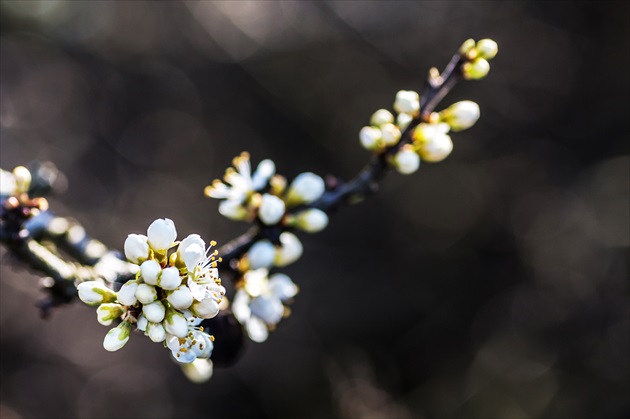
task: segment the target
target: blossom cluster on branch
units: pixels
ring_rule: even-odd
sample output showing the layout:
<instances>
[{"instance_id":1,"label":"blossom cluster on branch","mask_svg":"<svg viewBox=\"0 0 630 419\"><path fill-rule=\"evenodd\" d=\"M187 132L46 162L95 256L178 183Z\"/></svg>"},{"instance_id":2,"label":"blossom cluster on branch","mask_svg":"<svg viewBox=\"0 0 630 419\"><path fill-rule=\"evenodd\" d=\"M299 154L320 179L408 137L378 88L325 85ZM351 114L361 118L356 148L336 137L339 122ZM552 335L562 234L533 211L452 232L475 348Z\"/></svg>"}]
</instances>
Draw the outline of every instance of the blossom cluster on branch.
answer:
<instances>
[{"instance_id":1,"label":"blossom cluster on branch","mask_svg":"<svg viewBox=\"0 0 630 419\"><path fill-rule=\"evenodd\" d=\"M168 218L152 221L145 234L129 234L124 243L124 255L87 236L82 226L50 213L46 199L39 196L52 188L55 170L29 170L23 167L0 172L0 236L2 243L27 264L50 276L46 286L52 296L41 308L47 313L52 307L72 301L76 294L85 303L96 308L97 321L104 326L115 325L106 334L103 345L108 352L124 348L134 329L167 348L191 381L203 382L213 374L213 360L220 358L224 364L232 363L243 345L242 334L255 342L263 342L290 311L289 307L299 288L286 274L277 270L296 261L304 251L297 234L301 232L316 233L327 227L331 213L344 204L354 204L376 190L376 184L392 169L408 175L418 170L421 162L439 162L454 150L450 134L472 127L480 116L479 106L471 101L460 101L436 113L436 106L459 80L481 79L489 72L489 61L498 51L495 41L485 39L480 41L467 40L441 74L433 67L422 91L401 91L397 93L392 111L378 109L359 133L360 144L372 153L372 159L355 178L347 182L338 179L326 180L311 172L302 173L291 180L277 173L274 161L262 160L253 171L249 154L244 152L235 158L221 180L214 180L204 191L206 196L220 200L218 212L229 219L251 223L251 230L217 250L214 240L208 246L199 234L191 234L179 242L174 222ZM235 290L230 302L219 277L219 270L232 278ZM55 249L57 245L75 258L70 260Z\"/></svg>"}]
</instances>

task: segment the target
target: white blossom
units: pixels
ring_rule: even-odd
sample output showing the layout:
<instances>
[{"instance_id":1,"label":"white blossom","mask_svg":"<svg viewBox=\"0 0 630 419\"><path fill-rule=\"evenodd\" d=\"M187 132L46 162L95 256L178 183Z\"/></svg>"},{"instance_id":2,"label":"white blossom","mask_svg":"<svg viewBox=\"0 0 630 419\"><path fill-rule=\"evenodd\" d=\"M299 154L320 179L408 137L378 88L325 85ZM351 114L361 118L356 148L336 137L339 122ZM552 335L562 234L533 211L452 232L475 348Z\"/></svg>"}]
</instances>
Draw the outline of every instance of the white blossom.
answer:
<instances>
[{"instance_id":1,"label":"white blossom","mask_svg":"<svg viewBox=\"0 0 630 419\"><path fill-rule=\"evenodd\" d=\"M323 179L319 176L310 172L306 172L300 174L294 179L289 187L287 194L287 205L291 206L299 204L309 204L321 197L325 190L325 184Z\"/></svg>"},{"instance_id":2,"label":"white blossom","mask_svg":"<svg viewBox=\"0 0 630 419\"><path fill-rule=\"evenodd\" d=\"M155 301L155 302L148 304L143 305L142 311L145 318L149 321L154 323L158 323L164 320L166 311L163 303L159 301Z\"/></svg>"},{"instance_id":3,"label":"white blossom","mask_svg":"<svg viewBox=\"0 0 630 419\"><path fill-rule=\"evenodd\" d=\"M476 48L478 56L487 60L494 58L498 52L498 46L496 42L490 39L482 39L476 43Z\"/></svg>"},{"instance_id":4,"label":"white blossom","mask_svg":"<svg viewBox=\"0 0 630 419\"><path fill-rule=\"evenodd\" d=\"M461 101L452 105L440 113L441 119L449 125L452 130L456 132L470 128L476 123L480 116L479 106L474 101Z\"/></svg>"},{"instance_id":5,"label":"white blossom","mask_svg":"<svg viewBox=\"0 0 630 419\"><path fill-rule=\"evenodd\" d=\"M301 229L310 233L318 232L324 229L328 224L328 218L327 214L323 211L319 209L308 209L297 214L297 224L296 222L297 227Z\"/></svg>"},{"instance_id":6,"label":"white blossom","mask_svg":"<svg viewBox=\"0 0 630 419\"><path fill-rule=\"evenodd\" d=\"M261 202L258 212L258 217L264 224L271 225L277 224L282 218L285 212L285 204L283 200L276 196L268 194L263 194Z\"/></svg>"},{"instance_id":7,"label":"white blossom","mask_svg":"<svg viewBox=\"0 0 630 419\"><path fill-rule=\"evenodd\" d=\"M180 277L179 270L175 267L169 267L162 270L157 284L160 287L165 290L173 290L177 288L182 282Z\"/></svg>"},{"instance_id":8,"label":"white blossom","mask_svg":"<svg viewBox=\"0 0 630 419\"><path fill-rule=\"evenodd\" d=\"M244 325L249 337L254 341L259 342L266 340L269 328L274 326L281 320L285 313L284 302L293 297L298 290L289 277L283 274L277 274L269 276L267 269L260 269L246 272L243 278L243 287L236 294L232 303L232 311L237 320Z\"/></svg>"},{"instance_id":9,"label":"white blossom","mask_svg":"<svg viewBox=\"0 0 630 419\"><path fill-rule=\"evenodd\" d=\"M190 308L193 314L200 318L205 319L209 319L215 317L219 312L219 304L216 299L210 298L206 298L200 301L195 301Z\"/></svg>"},{"instance_id":10,"label":"white blossom","mask_svg":"<svg viewBox=\"0 0 630 419\"><path fill-rule=\"evenodd\" d=\"M97 319L99 323L105 326L109 326L113 321L117 319L124 314L125 310L120 304L110 303L106 303L99 306L96 311L97 315Z\"/></svg>"},{"instance_id":11,"label":"white blossom","mask_svg":"<svg viewBox=\"0 0 630 419\"><path fill-rule=\"evenodd\" d=\"M392 146L397 144L401 137L401 132L399 128L395 125L390 123L391 124L385 124L381 127L382 137L383 143L387 146Z\"/></svg>"},{"instance_id":12,"label":"white blossom","mask_svg":"<svg viewBox=\"0 0 630 419\"><path fill-rule=\"evenodd\" d=\"M399 113L404 113L413 114L419 111L420 105L419 96L417 92L413 91L406 91L402 90L397 93L394 105L394 109Z\"/></svg>"},{"instance_id":13,"label":"white blossom","mask_svg":"<svg viewBox=\"0 0 630 419\"><path fill-rule=\"evenodd\" d=\"M131 330L131 324L125 321L121 323L116 327L112 329L106 334L103 344L104 349L111 352L116 351L120 349L128 342Z\"/></svg>"},{"instance_id":14,"label":"white blossom","mask_svg":"<svg viewBox=\"0 0 630 419\"><path fill-rule=\"evenodd\" d=\"M133 306L137 301L135 294L137 290L138 286L138 281L128 281L122 285L121 289L117 292L117 300L122 304L128 306Z\"/></svg>"},{"instance_id":15,"label":"white blossom","mask_svg":"<svg viewBox=\"0 0 630 419\"><path fill-rule=\"evenodd\" d=\"M275 246L268 240L259 240L251 246L247 253L247 257L249 264L250 269L267 268L273 265L274 260L276 252Z\"/></svg>"},{"instance_id":16,"label":"white blossom","mask_svg":"<svg viewBox=\"0 0 630 419\"><path fill-rule=\"evenodd\" d=\"M193 296L190 289L187 285L182 285L168 294L167 299L172 306L176 309L180 310L189 308L193 302Z\"/></svg>"},{"instance_id":17,"label":"white blossom","mask_svg":"<svg viewBox=\"0 0 630 419\"><path fill-rule=\"evenodd\" d=\"M359 134L359 138L362 146L368 150L374 151L379 148L381 144L382 134L381 129L369 126L365 126L360 130Z\"/></svg>"},{"instance_id":18,"label":"white blossom","mask_svg":"<svg viewBox=\"0 0 630 419\"><path fill-rule=\"evenodd\" d=\"M274 262L274 266L283 267L291 264L300 258L303 252L303 247L298 237L292 233L288 232L281 233L279 239L281 244L276 249L276 254Z\"/></svg>"},{"instance_id":19,"label":"white blossom","mask_svg":"<svg viewBox=\"0 0 630 419\"><path fill-rule=\"evenodd\" d=\"M158 277L161 271L160 265L157 261L152 259L153 260L148 260L142 263L140 267L141 273L142 278L144 282L150 285L157 285Z\"/></svg>"},{"instance_id":20,"label":"white blossom","mask_svg":"<svg viewBox=\"0 0 630 419\"><path fill-rule=\"evenodd\" d=\"M188 325L186 319L182 313L172 308L167 310L165 315L163 324L166 330L166 332L177 337L183 338L187 336L188 330Z\"/></svg>"},{"instance_id":21,"label":"white blossom","mask_svg":"<svg viewBox=\"0 0 630 419\"><path fill-rule=\"evenodd\" d=\"M143 283L138 285L136 291L135 296L140 303L145 304L149 304L157 299L157 292L154 286Z\"/></svg>"},{"instance_id":22,"label":"white blossom","mask_svg":"<svg viewBox=\"0 0 630 419\"><path fill-rule=\"evenodd\" d=\"M394 164L396 169L402 174L409 174L413 173L418 170L420 163L420 158L418 154L410 147L404 147L399 151L398 151L394 157Z\"/></svg>"},{"instance_id":23,"label":"white blossom","mask_svg":"<svg viewBox=\"0 0 630 419\"><path fill-rule=\"evenodd\" d=\"M158 251L163 251L171 247L177 236L177 232L174 224L172 220L167 218L165 219L157 219L150 225L147 231L148 242L152 249Z\"/></svg>"},{"instance_id":24,"label":"white blossom","mask_svg":"<svg viewBox=\"0 0 630 419\"><path fill-rule=\"evenodd\" d=\"M167 339L167 346L172 352L173 358L179 362L187 364L193 362L197 359L206 359L210 357L213 349L213 345L211 336L193 327L183 338L179 338L172 336Z\"/></svg>"},{"instance_id":25,"label":"white blossom","mask_svg":"<svg viewBox=\"0 0 630 419\"><path fill-rule=\"evenodd\" d=\"M378 127L384 124L388 123L392 123L394 120L392 113L385 109L379 109L371 116L370 123L373 126Z\"/></svg>"},{"instance_id":26,"label":"white blossom","mask_svg":"<svg viewBox=\"0 0 630 419\"><path fill-rule=\"evenodd\" d=\"M213 371L213 363L210 359L206 359L196 358L193 362L186 364L181 364L182 370L184 374L191 382L199 384L206 382L212 377Z\"/></svg>"},{"instance_id":27,"label":"white blossom","mask_svg":"<svg viewBox=\"0 0 630 419\"><path fill-rule=\"evenodd\" d=\"M164 341L166 337L166 332L164 327L161 323L157 323L149 322L146 327L146 333L153 342L159 343Z\"/></svg>"},{"instance_id":28,"label":"white blossom","mask_svg":"<svg viewBox=\"0 0 630 419\"><path fill-rule=\"evenodd\" d=\"M89 305L98 305L98 304L114 302L116 299L116 293L107 287L100 281L88 281L80 283L77 287L79 298L85 303Z\"/></svg>"},{"instance_id":29,"label":"white blossom","mask_svg":"<svg viewBox=\"0 0 630 419\"><path fill-rule=\"evenodd\" d=\"M130 234L125 241L124 246L124 252L126 257L129 261L134 263L139 264L143 261L148 258L149 254L148 238L143 235L134 234Z\"/></svg>"}]
</instances>

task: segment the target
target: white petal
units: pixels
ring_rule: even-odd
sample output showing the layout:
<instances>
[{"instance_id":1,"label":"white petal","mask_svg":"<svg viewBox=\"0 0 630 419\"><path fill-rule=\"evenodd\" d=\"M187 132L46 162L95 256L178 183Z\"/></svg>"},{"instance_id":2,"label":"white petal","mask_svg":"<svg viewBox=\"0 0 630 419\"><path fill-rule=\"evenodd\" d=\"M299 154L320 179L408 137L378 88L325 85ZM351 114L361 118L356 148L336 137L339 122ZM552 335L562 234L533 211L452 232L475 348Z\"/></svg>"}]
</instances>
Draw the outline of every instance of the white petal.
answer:
<instances>
[{"instance_id":1,"label":"white petal","mask_svg":"<svg viewBox=\"0 0 630 419\"><path fill-rule=\"evenodd\" d=\"M277 273L269 276L269 287L271 294L283 301L284 301L293 297L297 294L298 288L292 281L289 276L281 273Z\"/></svg>"},{"instance_id":2,"label":"white petal","mask_svg":"<svg viewBox=\"0 0 630 419\"><path fill-rule=\"evenodd\" d=\"M261 240L252 245L252 246L247 253L247 257L249 262L250 268L251 269L267 268L272 266L275 256L276 250L274 245L268 240Z\"/></svg>"},{"instance_id":3,"label":"white petal","mask_svg":"<svg viewBox=\"0 0 630 419\"><path fill-rule=\"evenodd\" d=\"M198 317L204 319L209 319L215 317L219 312L219 305L216 300L211 298L207 298L201 301L195 301L190 308L193 313Z\"/></svg>"},{"instance_id":4,"label":"white petal","mask_svg":"<svg viewBox=\"0 0 630 419\"><path fill-rule=\"evenodd\" d=\"M161 323L156 323L150 322L147 326L146 330L149 337L152 341L157 343L165 341L166 335L166 331Z\"/></svg>"},{"instance_id":5,"label":"white petal","mask_svg":"<svg viewBox=\"0 0 630 419\"><path fill-rule=\"evenodd\" d=\"M275 165L273 161L268 159L264 159L266 160L261 161L253 175L252 181L252 185L253 189L257 191L264 188L270 178L274 175L276 170Z\"/></svg>"},{"instance_id":6,"label":"white petal","mask_svg":"<svg viewBox=\"0 0 630 419\"><path fill-rule=\"evenodd\" d=\"M145 331L148 324L148 320L142 315L140 315L138 319L137 324L136 326L138 330Z\"/></svg>"},{"instance_id":7,"label":"white petal","mask_svg":"<svg viewBox=\"0 0 630 419\"><path fill-rule=\"evenodd\" d=\"M251 315L251 311L249 305L250 298L245 291L239 290L235 295L231 307L232 312L237 320L244 325Z\"/></svg>"},{"instance_id":8,"label":"white petal","mask_svg":"<svg viewBox=\"0 0 630 419\"><path fill-rule=\"evenodd\" d=\"M137 292L138 282L134 281L129 281L122 285L121 289L117 292L117 300L122 304L128 306L132 306L137 302L137 298L135 296L136 290Z\"/></svg>"},{"instance_id":9,"label":"white petal","mask_svg":"<svg viewBox=\"0 0 630 419\"><path fill-rule=\"evenodd\" d=\"M268 324L277 324L282 318L284 312L284 308L280 300L272 296L264 295L252 299L250 303L250 308L253 316L260 318Z\"/></svg>"},{"instance_id":10,"label":"white petal","mask_svg":"<svg viewBox=\"0 0 630 419\"><path fill-rule=\"evenodd\" d=\"M276 257L274 262L275 266L282 267L286 266L294 262L300 258L303 252L303 247L297 236L289 232L283 232L280 236L280 245L277 249Z\"/></svg>"},{"instance_id":11,"label":"white petal","mask_svg":"<svg viewBox=\"0 0 630 419\"><path fill-rule=\"evenodd\" d=\"M263 321L256 317L251 317L246 323L245 325L248 335L252 341L260 343L264 342L268 337L269 332L267 326Z\"/></svg>"},{"instance_id":12,"label":"white petal","mask_svg":"<svg viewBox=\"0 0 630 419\"><path fill-rule=\"evenodd\" d=\"M235 220L244 220L248 217L248 213L246 209L242 206L242 202L239 200L234 200L230 199L221 202L218 209L220 214L230 219Z\"/></svg>"}]
</instances>

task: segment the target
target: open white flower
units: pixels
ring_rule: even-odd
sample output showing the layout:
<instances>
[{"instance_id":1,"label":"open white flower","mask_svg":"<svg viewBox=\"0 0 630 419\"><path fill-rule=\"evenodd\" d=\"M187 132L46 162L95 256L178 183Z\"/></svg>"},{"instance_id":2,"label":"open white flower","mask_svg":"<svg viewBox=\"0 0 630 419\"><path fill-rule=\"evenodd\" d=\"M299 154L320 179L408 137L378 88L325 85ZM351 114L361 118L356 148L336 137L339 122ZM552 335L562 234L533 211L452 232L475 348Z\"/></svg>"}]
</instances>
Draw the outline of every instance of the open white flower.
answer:
<instances>
[{"instance_id":1,"label":"open white flower","mask_svg":"<svg viewBox=\"0 0 630 419\"><path fill-rule=\"evenodd\" d=\"M270 179L275 173L275 164L270 160L264 160L259 163L255 172L251 174L250 157L248 153L244 152L240 155L233 159L233 167L228 168L225 173L223 181L217 179L210 185L205 188L205 195L217 199L224 199L219 208L220 213L228 218L240 220L247 218L248 214L247 208L248 200L253 193L261 190L266 187Z\"/></svg>"},{"instance_id":2,"label":"open white flower","mask_svg":"<svg viewBox=\"0 0 630 419\"><path fill-rule=\"evenodd\" d=\"M267 269L260 269L246 272L243 279L243 286L236 294L232 303L232 310L236 318L245 328L251 340L258 342L267 340L269 329L274 327L284 316L285 310L283 303L296 295L299 290L287 275L277 273L269 276Z\"/></svg>"}]
</instances>

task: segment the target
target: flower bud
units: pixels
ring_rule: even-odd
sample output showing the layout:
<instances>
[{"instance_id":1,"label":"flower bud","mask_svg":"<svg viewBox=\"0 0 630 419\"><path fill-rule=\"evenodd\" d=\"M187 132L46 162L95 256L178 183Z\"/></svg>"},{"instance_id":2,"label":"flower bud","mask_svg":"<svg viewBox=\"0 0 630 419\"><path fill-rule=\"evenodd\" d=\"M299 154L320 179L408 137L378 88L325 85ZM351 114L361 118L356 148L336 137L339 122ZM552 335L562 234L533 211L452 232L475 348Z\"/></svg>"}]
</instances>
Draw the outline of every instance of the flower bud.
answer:
<instances>
[{"instance_id":1,"label":"flower bud","mask_svg":"<svg viewBox=\"0 0 630 419\"><path fill-rule=\"evenodd\" d=\"M260 240L253 244L247 253L247 257L249 264L250 269L268 268L273 264L275 256L276 250L274 245L268 240Z\"/></svg>"},{"instance_id":2,"label":"flower bud","mask_svg":"<svg viewBox=\"0 0 630 419\"><path fill-rule=\"evenodd\" d=\"M155 260L148 260L143 262L140 267L141 271L141 275L144 282L150 285L156 285L157 283L158 276L161 270L160 264Z\"/></svg>"},{"instance_id":3,"label":"flower bud","mask_svg":"<svg viewBox=\"0 0 630 419\"><path fill-rule=\"evenodd\" d=\"M269 276L269 289L271 293L282 301L288 300L296 295L298 291L298 288L286 274L277 273Z\"/></svg>"},{"instance_id":4,"label":"flower bud","mask_svg":"<svg viewBox=\"0 0 630 419\"><path fill-rule=\"evenodd\" d=\"M280 245L276 250L276 256L274 261L274 265L280 267L286 266L294 262L300 258L303 252L303 247L297 236L289 232L282 232L279 237Z\"/></svg>"},{"instance_id":5,"label":"flower bud","mask_svg":"<svg viewBox=\"0 0 630 419\"><path fill-rule=\"evenodd\" d=\"M409 124L413 119L413 116L409 114L405 113L399 113L397 117L396 122L398 126L401 130L404 130Z\"/></svg>"},{"instance_id":6,"label":"flower bud","mask_svg":"<svg viewBox=\"0 0 630 419\"><path fill-rule=\"evenodd\" d=\"M164 341L166 337L166 332L163 325L161 323L157 323L149 322L146 327L146 332L150 339L154 342L158 343Z\"/></svg>"},{"instance_id":7,"label":"flower bud","mask_svg":"<svg viewBox=\"0 0 630 419\"><path fill-rule=\"evenodd\" d=\"M285 206L284 201L276 196L268 194L263 194L260 206L258 210L258 217L264 224L271 225L277 224L282 218L285 212Z\"/></svg>"},{"instance_id":8,"label":"flower bud","mask_svg":"<svg viewBox=\"0 0 630 419\"><path fill-rule=\"evenodd\" d=\"M383 143L387 146L392 146L398 143L401 137L401 132L399 128L395 125L390 123L391 124L386 124L381 127L382 139Z\"/></svg>"},{"instance_id":9,"label":"flower bud","mask_svg":"<svg viewBox=\"0 0 630 419\"><path fill-rule=\"evenodd\" d=\"M474 40L472 39L467 39L461 46L459 50L459 51L461 54L465 54L471 51L476 45Z\"/></svg>"},{"instance_id":10,"label":"flower bud","mask_svg":"<svg viewBox=\"0 0 630 419\"><path fill-rule=\"evenodd\" d=\"M125 311L121 305L113 303L106 303L99 306L96 311L97 315L97 319L99 323L105 326L109 326L113 321L123 315Z\"/></svg>"},{"instance_id":11,"label":"flower bud","mask_svg":"<svg viewBox=\"0 0 630 419\"><path fill-rule=\"evenodd\" d=\"M398 172L405 175L413 173L418 170L420 163L420 158L416 152L410 147L405 146L396 154L393 161L394 165Z\"/></svg>"},{"instance_id":12,"label":"flower bud","mask_svg":"<svg viewBox=\"0 0 630 419\"><path fill-rule=\"evenodd\" d=\"M177 234L175 226L172 220L167 218L165 219L157 219L150 225L147 231L148 241L149 245L156 251L162 251L170 248L174 241L176 240Z\"/></svg>"},{"instance_id":13,"label":"flower bud","mask_svg":"<svg viewBox=\"0 0 630 419\"><path fill-rule=\"evenodd\" d=\"M478 41L476 45L476 49L479 57L483 58L487 60L494 58L498 52L498 46L496 42L490 39L483 39Z\"/></svg>"},{"instance_id":14,"label":"flower bud","mask_svg":"<svg viewBox=\"0 0 630 419\"><path fill-rule=\"evenodd\" d=\"M190 307L193 301L193 296L189 288L185 285L178 286L178 288L171 292L167 298L167 300L174 308L179 310L186 309Z\"/></svg>"},{"instance_id":15,"label":"flower bud","mask_svg":"<svg viewBox=\"0 0 630 419\"><path fill-rule=\"evenodd\" d=\"M450 131L450 126L446 123L430 123L420 123L415 129L413 133L413 139L414 143L418 144L424 142L432 140L434 136L446 134Z\"/></svg>"},{"instance_id":16,"label":"flower bud","mask_svg":"<svg viewBox=\"0 0 630 419\"><path fill-rule=\"evenodd\" d=\"M318 232L324 229L328 224L328 218L327 214L323 211L318 209L309 209L299 213L297 216L297 221L296 226L302 230L307 232L312 233Z\"/></svg>"},{"instance_id":17,"label":"flower bud","mask_svg":"<svg viewBox=\"0 0 630 419\"><path fill-rule=\"evenodd\" d=\"M462 67L462 71L465 78L472 80L480 79L484 77L489 73L490 67L489 63L486 59L482 58L476 58L474 61L465 63Z\"/></svg>"},{"instance_id":18,"label":"flower bud","mask_svg":"<svg viewBox=\"0 0 630 419\"><path fill-rule=\"evenodd\" d=\"M173 290L180 286L181 280L178 269L174 267L169 267L162 270L161 274L158 280L158 284L162 289L167 290Z\"/></svg>"},{"instance_id":19,"label":"flower bud","mask_svg":"<svg viewBox=\"0 0 630 419\"><path fill-rule=\"evenodd\" d=\"M223 200L219 205L219 213L227 218L238 221L244 220L248 218L248 211L242 206L240 202L236 201L228 200Z\"/></svg>"},{"instance_id":20,"label":"flower bud","mask_svg":"<svg viewBox=\"0 0 630 419\"><path fill-rule=\"evenodd\" d=\"M147 321L155 323L161 322L164 319L166 310L163 304L159 300L149 304L143 305L142 309L143 315Z\"/></svg>"},{"instance_id":21,"label":"flower bud","mask_svg":"<svg viewBox=\"0 0 630 419\"><path fill-rule=\"evenodd\" d=\"M199 384L206 382L212 377L213 371L213 362L208 359L204 359L197 358L193 362L185 364L181 364L182 370L184 374L190 381L194 383Z\"/></svg>"},{"instance_id":22,"label":"flower bud","mask_svg":"<svg viewBox=\"0 0 630 419\"><path fill-rule=\"evenodd\" d=\"M292 182L287 193L287 205L292 206L298 204L309 204L321 197L325 190L325 183L321 177L311 172L306 172L298 175Z\"/></svg>"},{"instance_id":23,"label":"flower bud","mask_svg":"<svg viewBox=\"0 0 630 419\"><path fill-rule=\"evenodd\" d=\"M145 304L149 304L157 299L157 294L156 290L154 286L142 283L143 284L139 284L136 290L135 296L140 303Z\"/></svg>"},{"instance_id":24,"label":"flower bud","mask_svg":"<svg viewBox=\"0 0 630 419\"><path fill-rule=\"evenodd\" d=\"M385 109L379 109L371 116L370 123L373 126L379 127L384 124L391 123L394 121L394 117L391 112Z\"/></svg>"},{"instance_id":25,"label":"flower bud","mask_svg":"<svg viewBox=\"0 0 630 419\"><path fill-rule=\"evenodd\" d=\"M13 173L15 181L16 191L18 193L24 193L28 191L30 187L32 179L31 173L28 169L23 166L19 166L13 169Z\"/></svg>"},{"instance_id":26,"label":"flower bud","mask_svg":"<svg viewBox=\"0 0 630 419\"><path fill-rule=\"evenodd\" d=\"M280 300L266 295L262 295L251 300L250 304L250 308L253 315L261 319L269 325L277 324L282 318L284 312L284 308Z\"/></svg>"},{"instance_id":27,"label":"flower bud","mask_svg":"<svg viewBox=\"0 0 630 419\"><path fill-rule=\"evenodd\" d=\"M116 301L116 293L112 290L108 288L100 281L88 281L80 283L77 287L79 298L85 303L92 306L104 303L110 303Z\"/></svg>"},{"instance_id":28,"label":"flower bud","mask_svg":"<svg viewBox=\"0 0 630 419\"><path fill-rule=\"evenodd\" d=\"M426 161L431 162L438 162L443 160L453 151L453 144L449 135L445 134L438 134L431 138L431 140L421 143L418 150L421 158Z\"/></svg>"},{"instance_id":29,"label":"flower bud","mask_svg":"<svg viewBox=\"0 0 630 419\"><path fill-rule=\"evenodd\" d=\"M16 194L17 186L15 177L13 173L2 169L0 169L0 195L8 196Z\"/></svg>"},{"instance_id":30,"label":"flower bud","mask_svg":"<svg viewBox=\"0 0 630 419\"><path fill-rule=\"evenodd\" d=\"M116 327L110 330L105 337L103 344L104 349L111 352L116 351L120 349L128 342L131 330L131 324L128 322L122 322Z\"/></svg>"},{"instance_id":31,"label":"flower bud","mask_svg":"<svg viewBox=\"0 0 630 419\"><path fill-rule=\"evenodd\" d=\"M149 252L149 246L147 242L148 238L144 235L130 234L125 241L124 246L124 252L127 259L131 262L138 264L148 258Z\"/></svg>"},{"instance_id":32,"label":"flower bud","mask_svg":"<svg viewBox=\"0 0 630 419\"><path fill-rule=\"evenodd\" d=\"M219 305L215 299L211 298L207 298L200 301L195 301L190 308L191 312L196 316L203 319L209 319L215 317L219 312Z\"/></svg>"},{"instance_id":33,"label":"flower bud","mask_svg":"<svg viewBox=\"0 0 630 419\"><path fill-rule=\"evenodd\" d=\"M397 93L394 105L394 109L399 113L403 113L414 114L419 111L420 106L419 95L416 91L406 91L402 90Z\"/></svg>"},{"instance_id":34,"label":"flower bud","mask_svg":"<svg viewBox=\"0 0 630 419\"><path fill-rule=\"evenodd\" d=\"M138 286L138 281L128 281L122 285L121 289L117 292L117 298L118 302L126 306L133 306L137 301L135 294L137 290Z\"/></svg>"},{"instance_id":35,"label":"flower bud","mask_svg":"<svg viewBox=\"0 0 630 419\"><path fill-rule=\"evenodd\" d=\"M380 129L378 128L366 126L361 129L359 134L359 138L362 146L368 150L372 151L378 149L381 143L382 133Z\"/></svg>"},{"instance_id":36,"label":"flower bud","mask_svg":"<svg viewBox=\"0 0 630 419\"><path fill-rule=\"evenodd\" d=\"M447 123L454 132L462 131L471 127L476 123L480 116L479 106L474 101L461 101L452 105L446 109L440 112L440 116L443 121Z\"/></svg>"},{"instance_id":37,"label":"flower bud","mask_svg":"<svg viewBox=\"0 0 630 419\"><path fill-rule=\"evenodd\" d=\"M166 332L177 337L181 338L185 338L188 333L188 324L186 319L182 313L170 307L166 312L163 324L165 328Z\"/></svg>"},{"instance_id":38,"label":"flower bud","mask_svg":"<svg viewBox=\"0 0 630 419\"><path fill-rule=\"evenodd\" d=\"M137 321L137 322L136 326L138 330L145 331L148 324L148 321L144 315L140 315Z\"/></svg>"}]
</instances>

